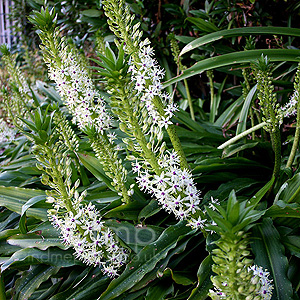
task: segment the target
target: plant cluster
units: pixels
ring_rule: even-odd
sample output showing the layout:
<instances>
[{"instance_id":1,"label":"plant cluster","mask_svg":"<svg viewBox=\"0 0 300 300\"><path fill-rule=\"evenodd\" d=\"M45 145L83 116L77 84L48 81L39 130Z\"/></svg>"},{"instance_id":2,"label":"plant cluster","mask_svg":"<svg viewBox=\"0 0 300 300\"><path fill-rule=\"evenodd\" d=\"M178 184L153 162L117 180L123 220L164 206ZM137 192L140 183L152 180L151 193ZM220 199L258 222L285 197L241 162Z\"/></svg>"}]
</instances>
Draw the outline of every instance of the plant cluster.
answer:
<instances>
[{"instance_id":1,"label":"plant cluster","mask_svg":"<svg viewBox=\"0 0 300 300\"><path fill-rule=\"evenodd\" d=\"M98 29L94 37L95 49L90 62L64 32L81 31L71 22L60 22L60 8L69 3L53 3L34 12L29 18L40 38L40 48L50 80L31 82L26 72L26 63L4 44L0 48L8 79L2 81L3 117L0 122L1 161L0 170L0 253L1 257L0 292L1 299L139 299L214 299L251 300L298 299L299 281L299 195L300 78L299 49L291 46L295 37L300 37L300 29L284 27L243 26L264 23L264 15L259 19L256 14L263 6L260 1L236 2L229 8L227 1L206 1L204 7L197 9L197 3L186 1L181 5L174 4L158 5L157 23L161 22L161 8L178 17L159 26L173 27L174 33L162 37L162 33L152 34L147 25L155 16L147 20L146 1L104 0L95 8L84 11L83 15L103 16L91 31ZM271 35L278 42L274 48L259 49L258 36ZM194 97L198 89L193 85L202 73L209 94ZM164 52L156 55L152 44L172 54L169 60L164 59ZM240 18L240 12L252 12L248 18ZM79 10L70 9L69 13L77 15ZM185 22L181 29L177 26L184 18ZM173 77L171 69L177 69L177 75ZM139 11L140 21L136 19L135 11ZM199 60L193 66L189 63L194 59ZM90 1L83 1L87 8ZM160 37L152 43L152 37Z\"/></svg>"}]
</instances>

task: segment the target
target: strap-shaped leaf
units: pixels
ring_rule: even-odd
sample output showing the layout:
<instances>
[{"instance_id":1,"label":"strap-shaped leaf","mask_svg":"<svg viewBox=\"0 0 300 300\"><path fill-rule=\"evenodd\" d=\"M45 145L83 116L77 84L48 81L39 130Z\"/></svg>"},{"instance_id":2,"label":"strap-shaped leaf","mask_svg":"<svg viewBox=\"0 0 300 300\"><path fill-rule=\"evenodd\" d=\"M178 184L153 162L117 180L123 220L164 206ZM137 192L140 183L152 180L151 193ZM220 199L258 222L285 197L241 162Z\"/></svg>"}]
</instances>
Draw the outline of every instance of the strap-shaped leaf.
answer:
<instances>
[{"instance_id":1,"label":"strap-shaped leaf","mask_svg":"<svg viewBox=\"0 0 300 300\"><path fill-rule=\"evenodd\" d=\"M88 300L96 299L107 286L110 280L107 276L104 276L102 272L97 268L92 268L91 272L87 272L87 268L79 274L74 274L76 279L70 284L66 285L66 289L51 297L49 300L81 300L90 299ZM69 279L68 283L71 281Z\"/></svg>"},{"instance_id":2,"label":"strap-shaped leaf","mask_svg":"<svg viewBox=\"0 0 300 300\"><path fill-rule=\"evenodd\" d=\"M11 236L7 241L10 245L13 245L18 246L24 248L37 248L42 250L46 250L47 248L56 246L62 249L67 249L66 245L62 244L62 240L57 236L58 237L46 237L33 233L30 233L26 234L19 234Z\"/></svg>"},{"instance_id":3,"label":"strap-shaped leaf","mask_svg":"<svg viewBox=\"0 0 300 300\"><path fill-rule=\"evenodd\" d=\"M39 266L34 266L29 270L31 271L26 272L26 275L22 277L18 283L17 287L16 287L14 299L21 300L25 300L29 298L32 294L43 282L47 281L49 277L55 274L59 271L59 268L57 267L41 265L37 265Z\"/></svg>"},{"instance_id":4,"label":"strap-shaped leaf","mask_svg":"<svg viewBox=\"0 0 300 300\"><path fill-rule=\"evenodd\" d=\"M175 248L177 243L181 236L186 235L192 231L186 226L184 222L181 222L173 226L168 227L161 235L157 241L148 245L141 251L138 254L127 266L124 272L118 278L114 279L108 287L106 291L102 294L99 300L110 300L115 298L123 293L128 290L137 283L149 272L154 269L157 263L166 257L168 253L171 249Z\"/></svg>"},{"instance_id":5,"label":"strap-shaped leaf","mask_svg":"<svg viewBox=\"0 0 300 300\"><path fill-rule=\"evenodd\" d=\"M257 83L249 92L247 95L245 100L239 117L239 122L236 131L236 135L240 134L241 133L246 130L246 126L248 114L249 109L253 98L255 94L257 87Z\"/></svg>"},{"instance_id":6,"label":"strap-shaped leaf","mask_svg":"<svg viewBox=\"0 0 300 300\"><path fill-rule=\"evenodd\" d=\"M44 195L44 191L39 190L29 189L14 187L8 187L0 186L0 206L4 206L9 209L20 214L22 213L22 208L26 203L29 199L34 197ZM38 208L30 207L27 211L27 216L36 218L42 220L48 220L47 213L47 208Z\"/></svg>"},{"instance_id":7,"label":"strap-shaped leaf","mask_svg":"<svg viewBox=\"0 0 300 300\"><path fill-rule=\"evenodd\" d=\"M83 265L80 261L76 260L73 254L74 250L63 250L58 248L49 248L45 251L40 250L35 248L27 248L17 251L7 260L2 264L1 268L2 272L11 266L15 266L22 265L22 261L28 266L34 264L46 264L58 267L67 267L75 265Z\"/></svg>"},{"instance_id":8,"label":"strap-shaped leaf","mask_svg":"<svg viewBox=\"0 0 300 300\"><path fill-rule=\"evenodd\" d=\"M300 59L300 50L290 49L259 49L257 50L239 51L205 59L198 62L189 68L185 70L179 75L165 82L162 86L166 87L177 82L195 75L200 74L205 71L221 67L226 66L242 63L246 63L248 64L258 59L262 54L267 57L271 62L276 61L291 61L298 62Z\"/></svg>"},{"instance_id":9,"label":"strap-shaped leaf","mask_svg":"<svg viewBox=\"0 0 300 300\"><path fill-rule=\"evenodd\" d=\"M213 274L212 269L211 271L213 262L210 255L209 255L202 261L200 265L197 273L198 281L196 288L192 290L192 291L188 299L189 300L202 300L207 299L208 290L213 288L212 282L211 282L210 278Z\"/></svg>"},{"instance_id":10,"label":"strap-shaped leaf","mask_svg":"<svg viewBox=\"0 0 300 300\"><path fill-rule=\"evenodd\" d=\"M286 181L283 186L280 190L281 191L280 195L276 196L277 200L282 200L287 203L300 202L300 173L296 173L292 178Z\"/></svg>"},{"instance_id":11,"label":"strap-shaped leaf","mask_svg":"<svg viewBox=\"0 0 300 300\"><path fill-rule=\"evenodd\" d=\"M180 56L196 48L207 44L221 39L239 36L256 35L283 35L296 36L300 36L300 29L295 28L283 27L275 27L269 26L271 27L246 27L223 30L211 33L196 39L191 42L184 47L181 52Z\"/></svg>"},{"instance_id":12,"label":"strap-shaped leaf","mask_svg":"<svg viewBox=\"0 0 300 300\"><path fill-rule=\"evenodd\" d=\"M78 155L80 160L85 167L100 181L102 182L102 181L106 183L106 184L111 190L115 191L114 187L111 185L111 181L110 179L105 173L101 164L97 158L89 155L87 154L83 154L79 153Z\"/></svg>"},{"instance_id":13,"label":"strap-shaped leaf","mask_svg":"<svg viewBox=\"0 0 300 300\"><path fill-rule=\"evenodd\" d=\"M291 300L293 294L292 285L287 277L288 263L287 257L285 255L284 251L284 247L280 241L280 237L278 232L274 226L270 218L265 218L261 225L257 225L253 230L254 236L255 238L253 239L252 248L255 255L255 263L263 268L267 268L270 273L273 280L274 287L272 300Z\"/></svg>"}]
</instances>

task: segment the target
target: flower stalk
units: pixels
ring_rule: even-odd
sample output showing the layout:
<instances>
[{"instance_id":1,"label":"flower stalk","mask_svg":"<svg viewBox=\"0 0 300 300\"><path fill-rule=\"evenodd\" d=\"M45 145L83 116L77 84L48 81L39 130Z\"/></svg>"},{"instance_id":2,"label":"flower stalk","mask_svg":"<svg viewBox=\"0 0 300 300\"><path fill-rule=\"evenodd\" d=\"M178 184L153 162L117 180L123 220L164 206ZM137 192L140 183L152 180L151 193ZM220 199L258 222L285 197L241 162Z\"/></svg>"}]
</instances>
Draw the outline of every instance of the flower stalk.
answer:
<instances>
[{"instance_id":1,"label":"flower stalk","mask_svg":"<svg viewBox=\"0 0 300 300\"><path fill-rule=\"evenodd\" d=\"M182 57L180 57L180 50L174 34L170 34L169 36L170 38L171 50L174 60L177 65L178 71L185 71L183 70L187 68L182 63ZM195 121L195 117L193 105L192 101L188 84L187 79L183 79L184 84L186 92L188 103L190 111L191 119Z\"/></svg>"},{"instance_id":2,"label":"flower stalk","mask_svg":"<svg viewBox=\"0 0 300 300\"><path fill-rule=\"evenodd\" d=\"M282 118L276 96L274 92L274 85L272 85L272 79L270 70L271 66L269 63L268 58L262 55L258 61L254 63L252 67L257 84L258 97L260 106L263 114L262 120L268 124L263 128L270 133L272 146L274 153L274 160L273 175L276 179L278 177L280 169L281 155L281 143L280 126L282 122Z\"/></svg>"},{"instance_id":3,"label":"flower stalk","mask_svg":"<svg viewBox=\"0 0 300 300\"><path fill-rule=\"evenodd\" d=\"M296 127L294 139L292 146L292 148L288 159L286 167L291 168L294 161L295 155L296 157L297 148L299 147L300 131L300 96L299 98L300 92L300 65L299 63L297 70L294 81L294 93L288 105L289 110L291 110L290 107L295 108L288 112L288 115L293 114L296 112L297 116L296 121Z\"/></svg>"}]
</instances>

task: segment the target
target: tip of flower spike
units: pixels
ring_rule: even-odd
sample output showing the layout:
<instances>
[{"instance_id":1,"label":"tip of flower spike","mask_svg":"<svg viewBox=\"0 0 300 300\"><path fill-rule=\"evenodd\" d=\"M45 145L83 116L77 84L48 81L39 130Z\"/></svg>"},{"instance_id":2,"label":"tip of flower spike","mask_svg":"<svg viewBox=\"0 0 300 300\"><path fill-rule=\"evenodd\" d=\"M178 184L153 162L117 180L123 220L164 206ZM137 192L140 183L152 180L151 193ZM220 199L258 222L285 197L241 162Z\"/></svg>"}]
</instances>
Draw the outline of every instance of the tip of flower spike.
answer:
<instances>
[{"instance_id":1,"label":"tip of flower spike","mask_svg":"<svg viewBox=\"0 0 300 300\"><path fill-rule=\"evenodd\" d=\"M36 11L35 10L34 15L29 16L28 19L29 21L39 29L43 31L53 31L56 24L56 22L57 16L54 8L53 7L50 11L48 7L44 8L42 7L40 12Z\"/></svg>"},{"instance_id":2,"label":"tip of flower spike","mask_svg":"<svg viewBox=\"0 0 300 300\"><path fill-rule=\"evenodd\" d=\"M2 44L0 47L0 52L4 55L10 55L10 50L7 44Z\"/></svg>"}]
</instances>

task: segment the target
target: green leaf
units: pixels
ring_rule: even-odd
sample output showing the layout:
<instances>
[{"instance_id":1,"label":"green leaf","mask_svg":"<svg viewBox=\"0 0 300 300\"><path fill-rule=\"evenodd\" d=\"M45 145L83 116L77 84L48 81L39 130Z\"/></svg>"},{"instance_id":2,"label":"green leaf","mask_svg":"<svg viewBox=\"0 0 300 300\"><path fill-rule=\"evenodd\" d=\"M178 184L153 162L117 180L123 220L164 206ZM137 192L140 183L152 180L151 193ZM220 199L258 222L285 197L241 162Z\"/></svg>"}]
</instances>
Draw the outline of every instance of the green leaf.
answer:
<instances>
[{"instance_id":1,"label":"green leaf","mask_svg":"<svg viewBox=\"0 0 300 300\"><path fill-rule=\"evenodd\" d=\"M147 300L162 300L166 299L166 296L172 293L173 293L174 289L173 285L167 285L167 283L162 282L162 283L154 285L154 286L148 288L147 293L144 299Z\"/></svg>"},{"instance_id":2,"label":"green leaf","mask_svg":"<svg viewBox=\"0 0 300 300\"><path fill-rule=\"evenodd\" d=\"M176 225L168 227L155 242L148 245L141 251L137 255L127 266L124 272L118 278L114 279L108 287L106 291L102 294L99 300L108 300L113 299L120 295L129 289L137 283L148 273L155 268L156 264L167 256L168 252L175 247L180 237L189 234L191 231L184 222L181 222Z\"/></svg>"},{"instance_id":3,"label":"green leaf","mask_svg":"<svg viewBox=\"0 0 300 300\"><path fill-rule=\"evenodd\" d=\"M286 248L290 251L291 254L297 256L299 259L300 257L300 237L298 236L293 235L290 235L286 236L281 236L281 240Z\"/></svg>"},{"instance_id":4,"label":"green leaf","mask_svg":"<svg viewBox=\"0 0 300 300\"><path fill-rule=\"evenodd\" d=\"M226 75L223 81L218 89L218 91L216 95L214 95L214 98L212 103L211 104L209 120L212 123L214 123L216 115L218 114L219 107L221 100L221 96L223 92L224 88L227 78L227 76Z\"/></svg>"},{"instance_id":5,"label":"green leaf","mask_svg":"<svg viewBox=\"0 0 300 300\"><path fill-rule=\"evenodd\" d=\"M273 280L274 287L272 300L292 300L293 291L291 283L287 277L288 261L286 255L285 257L284 248L280 241L280 237L278 232L274 226L270 218L264 218L262 224L253 228L253 237L252 248L255 255L255 262L257 265L267 269L270 273Z\"/></svg>"},{"instance_id":6,"label":"green leaf","mask_svg":"<svg viewBox=\"0 0 300 300\"><path fill-rule=\"evenodd\" d=\"M267 57L271 62L276 61L292 61L299 62L300 50L290 49L259 49L257 50L239 51L209 58L203 60L196 63L192 66L184 71L179 75L170 80L166 81L163 85L164 87L195 75L200 74L205 71L225 66L229 66L235 64L244 63L248 64L257 60L262 54Z\"/></svg>"},{"instance_id":7,"label":"green leaf","mask_svg":"<svg viewBox=\"0 0 300 300\"><path fill-rule=\"evenodd\" d=\"M161 207L159 205L157 200L152 199L140 212L138 216L139 221L140 220L143 220L154 215L160 211L161 209Z\"/></svg>"},{"instance_id":8,"label":"green leaf","mask_svg":"<svg viewBox=\"0 0 300 300\"><path fill-rule=\"evenodd\" d=\"M84 10L80 12L81 14L85 16L90 17L96 18L102 15L102 12L100 10L94 9L86 9L88 10Z\"/></svg>"},{"instance_id":9,"label":"green leaf","mask_svg":"<svg viewBox=\"0 0 300 300\"><path fill-rule=\"evenodd\" d=\"M45 237L42 235L37 234L33 233L30 233L26 234L20 234L14 235L7 239L7 242L11 245L18 246L24 248L37 248L41 250L45 250L49 248L49 247L53 247L56 246L62 249L66 249L69 248L62 244L62 240L57 236L58 237Z\"/></svg>"},{"instance_id":10,"label":"green leaf","mask_svg":"<svg viewBox=\"0 0 300 300\"><path fill-rule=\"evenodd\" d=\"M248 142L246 143L242 142L244 143L239 143L230 145L226 147L223 151L222 156L223 158L227 158L234 155L235 154L244 150L253 148L258 145L258 142Z\"/></svg>"},{"instance_id":11,"label":"green leaf","mask_svg":"<svg viewBox=\"0 0 300 300\"><path fill-rule=\"evenodd\" d=\"M218 28L211 22L207 20L204 20L200 18L192 17L187 17L186 20L192 23L197 26L200 30L208 33L218 31Z\"/></svg>"},{"instance_id":12,"label":"green leaf","mask_svg":"<svg viewBox=\"0 0 300 300\"><path fill-rule=\"evenodd\" d=\"M19 227L20 231L22 234L26 234L28 231L26 223L27 223L26 214L22 215L21 216L19 222Z\"/></svg>"},{"instance_id":13,"label":"green leaf","mask_svg":"<svg viewBox=\"0 0 300 300\"><path fill-rule=\"evenodd\" d=\"M132 202L125 204L119 206L110 210L106 213L104 214L105 218L120 218L126 220L137 220L139 214L141 210L144 206L144 204L140 202L136 201L132 201Z\"/></svg>"},{"instance_id":14,"label":"green leaf","mask_svg":"<svg viewBox=\"0 0 300 300\"><path fill-rule=\"evenodd\" d=\"M42 264L46 264L58 267L67 267L75 265L83 265L80 261L76 260L73 254L74 250L64 250L56 248L49 248L44 251L34 248L26 248L16 252L7 260L2 264L1 269L3 271L10 267L16 267L24 264L28 266L34 264L40 263Z\"/></svg>"},{"instance_id":15,"label":"green leaf","mask_svg":"<svg viewBox=\"0 0 300 300\"><path fill-rule=\"evenodd\" d=\"M207 298L208 291L213 288L212 282L211 282L210 278L213 274L212 269L213 262L210 255L209 255L202 261L200 265L197 273L198 281L196 288L193 289L188 299L189 300L203 300Z\"/></svg>"},{"instance_id":16,"label":"green leaf","mask_svg":"<svg viewBox=\"0 0 300 300\"><path fill-rule=\"evenodd\" d=\"M246 130L246 126L249 109L251 104L257 88L257 84L254 86L253 86L247 95L245 100L240 114L239 119L238 125L236 131L236 135L237 135L245 131Z\"/></svg>"},{"instance_id":17,"label":"green leaf","mask_svg":"<svg viewBox=\"0 0 300 300\"><path fill-rule=\"evenodd\" d=\"M287 203L281 200L279 200L268 209L266 213L266 217L267 216L274 218L272 219L280 217L283 218L300 218L300 208L299 204L294 204L296 203L291 204L287 204Z\"/></svg>"},{"instance_id":18,"label":"green leaf","mask_svg":"<svg viewBox=\"0 0 300 300\"><path fill-rule=\"evenodd\" d=\"M281 191L280 195L276 195L276 199L278 199L282 200L287 203L296 202L300 202L300 173L296 173L293 177L285 182L280 190Z\"/></svg>"},{"instance_id":19,"label":"green leaf","mask_svg":"<svg viewBox=\"0 0 300 300\"><path fill-rule=\"evenodd\" d=\"M78 274L74 272L75 279L71 283L67 281L66 289L64 290L60 287L60 292L50 298L49 300L93 300L97 299L107 286L110 280L108 277L103 275L99 268L91 268L91 270L86 269Z\"/></svg>"},{"instance_id":20,"label":"green leaf","mask_svg":"<svg viewBox=\"0 0 300 300\"><path fill-rule=\"evenodd\" d=\"M0 297L2 300L6 300L5 284L4 282L2 273L0 271Z\"/></svg>"},{"instance_id":21,"label":"green leaf","mask_svg":"<svg viewBox=\"0 0 300 300\"><path fill-rule=\"evenodd\" d=\"M254 35L279 35L300 36L300 30L296 28L284 27L275 27L269 26L271 27L245 27L223 30L211 33L204 36L196 39L191 42L184 47L181 52L180 56L194 49L212 42L225 38L241 36Z\"/></svg>"},{"instance_id":22,"label":"green leaf","mask_svg":"<svg viewBox=\"0 0 300 300\"><path fill-rule=\"evenodd\" d=\"M39 80L38 81L37 79L36 84L37 89L47 96L49 99L55 102L58 102L58 104L62 104L61 98L59 94L55 89L54 87L50 86L49 87L46 83Z\"/></svg>"},{"instance_id":23,"label":"green leaf","mask_svg":"<svg viewBox=\"0 0 300 300\"><path fill-rule=\"evenodd\" d=\"M22 217L23 215L24 214L25 214L28 209L34 205L39 202L47 200L46 199L46 195L38 195L40 196L35 196L31 198L22 206L21 215Z\"/></svg>"},{"instance_id":24,"label":"green leaf","mask_svg":"<svg viewBox=\"0 0 300 300\"><path fill-rule=\"evenodd\" d=\"M30 199L37 196L45 195L45 192L40 190L29 189L13 187L6 187L0 186L0 206L4 206L7 208L20 214L22 213L22 208L26 203ZM47 209L43 208L31 208L33 207L27 209L27 216L36 218L42 220L48 220L47 213Z\"/></svg>"},{"instance_id":25,"label":"green leaf","mask_svg":"<svg viewBox=\"0 0 300 300\"><path fill-rule=\"evenodd\" d=\"M32 294L41 284L49 279L49 277L57 273L59 269L58 267L48 266L43 265L39 265L37 266L32 266L30 270L25 272L16 285L14 299L19 300L27 300Z\"/></svg>"},{"instance_id":26,"label":"green leaf","mask_svg":"<svg viewBox=\"0 0 300 300\"><path fill-rule=\"evenodd\" d=\"M163 230L161 227L148 225L149 226L135 226L130 223L126 222L119 222L115 220L106 220L105 223L110 229L114 231L119 238L136 253L149 244L155 242L161 234Z\"/></svg>"},{"instance_id":27,"label":"green leaf","mask_svg":"<svg viewBox=\"0 0 300 300\"><path fill-rule=\"evenodd\" d=\"M183 236L185 237L179 239L176 245L173 249L168 252L167 256L163 259L156 265L154 269L147 273L138 283L134 285L131 289L133 291L139 290L147 286L150 282L154 280L163 273L164 269L170 264L171 265L175 268L182 260L182 258L190 251L186 251L189 241L195 236L191 234L190 235ZM173 258L175 254L178 258L177 260L170 262L171 258ZM199 244L203 243L204 239L200 238L199 240ZM178 255L181 253L184 253L179 257Z\"/></svg>"},{"instance_id":28,"label":"green leaf","mask_svg":"<svg viewBox=\"0 0 300 300\"><path fill-rule=\"evenodd\" d=\"M266 183L252 198L248 201L247 206L251 206L256 207L256 206L269 190L272 186L275 180L275 178L276 177L272 176L271 180Z\"/></svg>"},{"instance_id":29,"label":"green leaf","mask_svg":"<svg viewBox=\"0 0 300 300\"><path fill-rule=\"evenodd\" d=\"M84 154L78 153L79 158L82 163L98 180L102 182L102 181L106 183L106 184L111 190L115 191L114 187L111 184L111 180L105 173L101 164L98 159L94 157L87 154Z\"/></svg>"}]
</instances>

